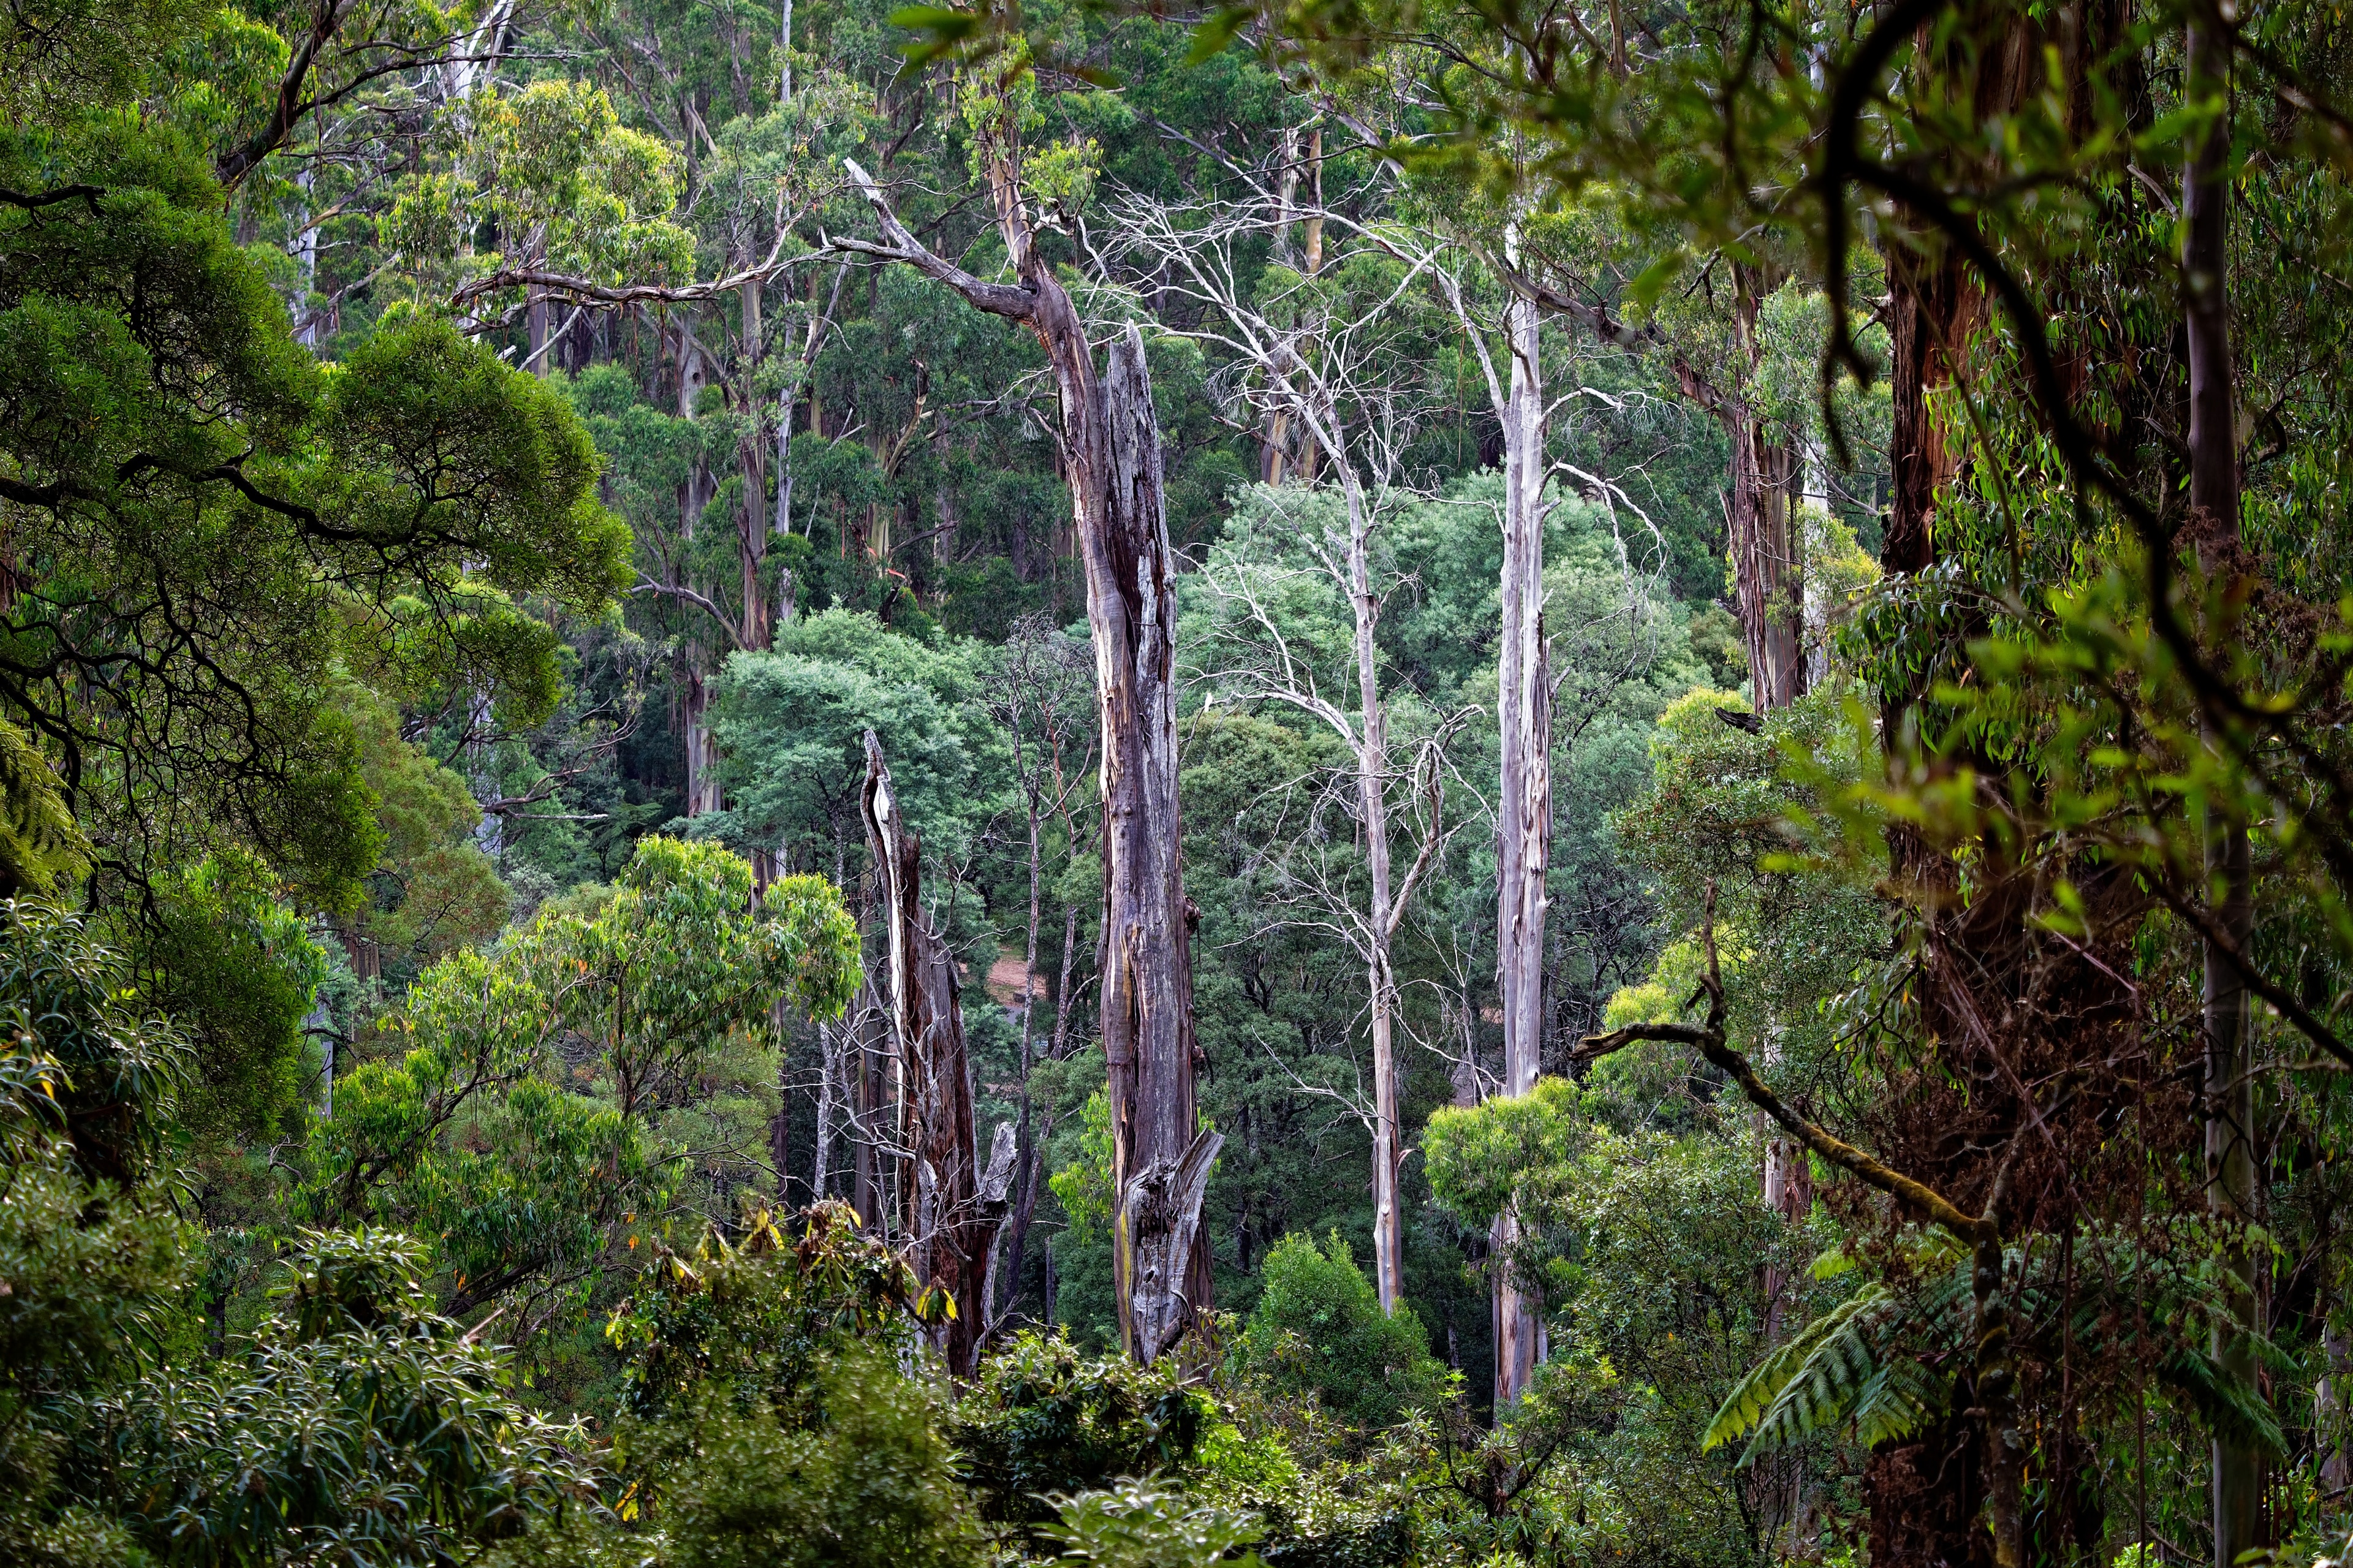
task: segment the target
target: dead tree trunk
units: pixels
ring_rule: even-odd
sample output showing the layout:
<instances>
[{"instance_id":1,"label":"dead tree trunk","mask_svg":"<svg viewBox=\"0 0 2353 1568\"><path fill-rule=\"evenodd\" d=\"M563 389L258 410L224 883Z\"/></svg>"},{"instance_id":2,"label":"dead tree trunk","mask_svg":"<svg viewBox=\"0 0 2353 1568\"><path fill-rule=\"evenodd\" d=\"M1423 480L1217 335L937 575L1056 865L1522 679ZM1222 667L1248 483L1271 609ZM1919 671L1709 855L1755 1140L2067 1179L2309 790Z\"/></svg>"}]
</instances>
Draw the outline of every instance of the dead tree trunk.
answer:
<instances>
[{"instance_id":1,"label":"dead tree trunk","mask_svg":"<svg viewBox=\"0 0 2353 1568\"><path fill-rule=\"evenodd\" d=\"M908 263L980 309L1026 326L1045 349L1058 389L1060 448L1085 572L1101 709L1105 895L1100 940L1100 1002L1114 1143L1114 1278L1124 1347L1147 1363L1175 1343L1210 1299L1209 1257L1198 1221L1209 1168L1222 1138L1198 1129L1189 953L1191 912L1181 884L1176 731L1175 563L1166 534L1159 436L1140 333L1132 326L1113 339L1106 372L1099 379L1082 321L1036 244L1018 191L1016 150L1001 136L987 149L999 227L1019 283L987 283L933 253L899 222L878 186L855 163L846 165L876 214L885 242L836 240L837 247Z\"/></svg>"},{"instance_id":2,"label":"dead tree trunk","mask_svg":"<svg viewBox=\"0 0 2353 1568\"><path fill-rule=\"evenodd\" d=\"M986 1314L984 1291L995 1236L1004 1215L1012 1151L1000 1135L990 1171L979 1169L970 1076L954 959L920 903L919 841L898 809L880 742L871 729L863 737L867 767L860 807L875 863L879 912L887 939L882 962L895 1079L901 1086L894 1140L903 1166L898 1196L908 1248L919 1280L945 1293L956 1309L931 1331L934 1342L955 1377L970 1378L976 1368Z\"/></svg>"}]
</instances>

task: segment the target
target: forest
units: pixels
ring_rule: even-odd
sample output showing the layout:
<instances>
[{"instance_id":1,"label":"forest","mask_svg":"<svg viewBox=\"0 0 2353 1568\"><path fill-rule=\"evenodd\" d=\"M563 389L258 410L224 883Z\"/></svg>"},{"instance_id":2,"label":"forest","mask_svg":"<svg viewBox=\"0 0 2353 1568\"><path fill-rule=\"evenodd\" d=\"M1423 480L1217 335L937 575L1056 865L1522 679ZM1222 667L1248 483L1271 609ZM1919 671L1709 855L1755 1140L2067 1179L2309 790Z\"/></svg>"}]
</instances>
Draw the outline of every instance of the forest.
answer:
<instances>
[{"instance_id":1,"label":"forest","mask_svg":"<svg viewBox=\"0 0 2353 1568\"><path fill-rule=\"evenodd\" d=\"M2353 1555L2353 1182L2352 659L2353 21L2311 0L10 0L0 35L0 1561L37 1568L2286 1568Z\"/></svg>"}]
</instances>

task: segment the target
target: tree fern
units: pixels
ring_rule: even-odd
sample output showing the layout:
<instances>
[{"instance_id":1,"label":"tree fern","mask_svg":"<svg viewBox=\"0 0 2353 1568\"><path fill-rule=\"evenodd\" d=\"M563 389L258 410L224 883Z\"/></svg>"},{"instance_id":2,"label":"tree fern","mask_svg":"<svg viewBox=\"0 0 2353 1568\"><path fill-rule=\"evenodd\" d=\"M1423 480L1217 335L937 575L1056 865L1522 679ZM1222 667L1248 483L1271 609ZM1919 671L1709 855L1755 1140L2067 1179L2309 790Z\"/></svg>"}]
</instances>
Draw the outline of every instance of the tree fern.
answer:
<instances>
[{"instance_id":1,"label":"tree fern","mask_svg":"<svg viewBox=\"0 0 2353 1568\"><path fill-rule=\"evenodd\" d=\"M1902 1435L1943 1404L1937 1380L1907 1358L1893 1359L1892 1344L1906 1316L1903 1301L1876 1281L1866 1285L1766 1358L1727 1397L1704 1436L1704 1447L1711 1449L1745 1434L1754 1434L1739 1463L1746 1466L1758 1455L1856 1416L1882 1436Z\"/></svg>"},{"instance_id":2,"label":"tree fern","mask_svg":"<svg viewBox=\"0 0 2353 1568\"><path fill-rule=\"evenodd\" d=\"M1968 1341L1975 1310L1971 1259L1956 1246L1938 1249L1953 1265L1905 1297L1870 1282L1771 1352L1736 1385L1703 1437L1706 1450L1748 1435L1742 1467L1765 1453L1846 1424L1864 1447L1909 1436L1944 1413L1953 1396L1950 1378L1934 1370L1923 1354L1958 1350ZM2119 1237L2086 1236L2081 1252L2105 1266L2080 1270L2063 1296L2049 1281L2021 1283L2011 1303L2024 1331L2064 1313L2073 1343L2087 1354L2102 1353L2122 1325L2140 1321L2175 1325L2210 1320L2232 1333L2247 1334L2210 1281ZM2155 1369L2210 1431L2282 1454L2285 1443L2276 1420L2256 1386L2195 1347L2167 1352ZM2017 1280L2029 1263L2025 1250L2012 1247L2006 1256L2006 1277ZM2256 1338L2257 1354L2276 1357L2277 1349Z\"/></svg>"},{"instance_id":3,"label":"tree fern","mask_svg":"<svg viewBox=\"0 0 2353 1568\"><path fill-rule=\"evenodd\" d=\"M2286 1439L2257 1386L2199 1350L2186 1347L2177 1350L2158 1367L2161 1382L2183 1395L2201 1421L2215 1436L2260 1447L2275 1457L2286 1454Z\"/></svg>"}]
</instances>

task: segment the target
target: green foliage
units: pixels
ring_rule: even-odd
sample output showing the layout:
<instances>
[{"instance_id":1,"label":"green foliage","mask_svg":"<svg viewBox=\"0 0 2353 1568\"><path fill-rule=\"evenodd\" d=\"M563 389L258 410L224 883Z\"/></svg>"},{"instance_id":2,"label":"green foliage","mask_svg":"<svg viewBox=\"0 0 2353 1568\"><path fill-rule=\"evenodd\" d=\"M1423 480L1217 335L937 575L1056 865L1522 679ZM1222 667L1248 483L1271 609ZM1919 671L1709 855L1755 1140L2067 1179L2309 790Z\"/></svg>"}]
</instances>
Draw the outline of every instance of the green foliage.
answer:
<instances>
[{"instance_id":1,"label":"green foliage","mask_svg":"<svg viewBox=\"0 0 2353 1568\"><path fill-rule=\"evenodd\" d=\"M809 1393L827 1360L861 1341L902 1352L920 1295L913 1272L896 1253L861 1230L845 1205L821 1205L804 1212L800 1237L788 1239L777 1216L764 1211L748 1217L740 1247L712 1229L688 1256L655 1245L638 1274L638 1289L610 1315L606 1336L628 1360L624 1406L640 1418L659 1419L702 1400L763 1405L789 1421L805 1421Z\"/></svg>"},{"instance_id":2,"label":"green foliage","mask_svg":"<svg viewBox=\"0 0 2353 1568\"><path fill-rule=\"evenodd\" d=\"M508 890L475 837L482 815L465 779L401 736L398 709L364 689L353 689L345 695L359 742L361 773L375 799L375 818L383 837L383 857L370 880L369 893L351 924L354 934L375 944L387 980L401 984L458 946L482 943L497 934L511 912Z\"/></svg>"},{"instance_id":3,"label":"green foliage","mask_svg":"<svg viewBox=\"0 0 2353 1568\"><path fill-rule=\"evenodd\" d=\"M85 1404L64 1469L69 1486L93 1506L111 1507L140 1546L168 1561L229 1565L339 1554L419 1563L460 1557L566 1501L593 1496L594 1477L577 1456L584 1434L526 1415L504 1391L501 1357L462 1338L456 1324L431 1312L421 1284L423 1247L394 1234L308 1232L288 1255L278 1306L246 1342L211 1363L177 1367Z\"/></svg>"},{"instance_id":4,"label":"green foliage","mask_svg":"<svg viewBox=\"0 0 2353 1568\"><path fill-rule=\"evenodd\" d=\"M828 871L863 858L864 842L856 803L865 773L862 735L872 729L884 747L897 797L927 851L955 857L968 845L1003 743L974 710L980 672L969 646L895 634L869 614L836 609L802 618L781 631L775 652L737 654L729 661L714 706L714 731L724 751L731 808L696 828L747 846L781 847L796 865Z\"/></svg>"},{"instance_id":5,"label":"green foliage","mask_svg":"<svg viewBox=\"0 0 2353 1568\"><path fill-rule=\"evenodd\" d=\"M622 1512L660 1524L673 1562L712 1568L733 1564L909 1564L930 1568L977 1560L970 1500L955 1481L935 1394L898 1367L916 1352L917 1281L898 1255L859 1230L846 1208L827 1205L804 1212L797 1239L765 1210L747 1217L742 1246L709 1232L690 1257L656 1247L631 1297L613 1312L607 1335L627 1359L625 1411L617 1448L630 1480Z\"/></svg>"},{"instance_id":6,"label":"green foliage","mask_svg":"<svg viewBox=\"0 0 2353 1568\"><path fill-rule=\"evenodd\" d=\"M0 1278L9 1288L0 1298L0 1555L28 1563L118 1562L126 1546L99 1517L75 1514L56 1488L62 1449L78 1419L78 1401L151 1367L185 1310L188 1260L198 1240L151 1178L125 1186L162 1127L184 1046L162 1025L131 1015L121 957L93 942L77 919L30 902L0 903L0 1005L6 1029L0 1049Z\"/></svg>"},{"instance_id":7,"label":"green foliage","mask_svg":"<svg viewBox=\"0 0 2353 1568\"><path fill-rule=\"evenodd\" d=\"M959 1455L960 1475L977 1494L983 1518L1049 1535L1057 1507L1046 1495L1058 1489L1097 1490L1119 1479L1181 1469L1197 1461L1205 1433L1206 1397L1186 1385L1171 1357L1145 1369L1120 1354L1084 1356L1060 1331L1050 1337L1026 1330L984 1362L976 1383L955 1405L950 1431Z\"/></svg>"},{"instance_id":8,"label":"green foliage","mask_svg":"<svg viewBox=\"0 0 2353 1568\"><path fill-rule=\"evenodd\" d=\"M603 1279L652 1232L634 1217L683 1201L684 1152L667 1123L746 1037L766 1038L780 1004L830 1017L844 1006L857 978L857 933L831 884L807 876L772 881L755 906L749 866L718 845L646 837L617 888L575 908L553 904L493 952L459 949L423 973L392 1027L417 1043L396 1059L367 1060L339 1084L332 1118L318 1131L295 1201L308 1218L398 1224L437 1237L448 1311L468 1311L511 1297L559 1299L585 1310ZM711 1195L703 1217L724 1220L733 1205L723 1187Z\"/></svg>"},{"instance_id":9,"label":"green foliage","mask_svg":"<svg viewBox=\"0 0 2353 1568\"><path fill-rule=\"evenodd\" d=\"M1262 1530L1255 1519L1189 1499L1181 1489L1147 1479L1124 1481L1113 1488L1056 1500L1059 1522L1044 1527L1043 1533L1064 1545L1063 1559L1092 1568L1207 1568L1222 1562L1260 1568L1258 1553L1241 1550L1262 1537Z\"/></svg>"},{"instance_id":10,"label":"green foliage","mask_svg":"<svg viewBox=\"0 0 2353 1568\"><path fill-rule=\"evenodd\" d=\"M1523 1183L1549 1163L1576 1154L1591 1115L1587 1096L1569 1079L1546 1078L1525 1096L1496 1098L1472 1108L1442 1107L1433 1112L1424 1130L1422 1147L1434 1197L1474 1226L1486 1226L1511 1206Z\"/></svg>"},{"instance_id":11,"label":"green foliage","mask_svg":"<svg viewBox=\"0 0 2353 1568\"><path fill-rule=\"evenodd\" d=\"M1334 1230L1320 1249L1312 1237L1294 1235L1282 1238L1265 1258L1263 1288L1236 1350L1249 1373L1293 1397L1313 1394L1343 1421L1369 1431L1386 1427L1410 1413L1432 1410L1452 1396L1455 1380L1429 1352L1428 1335L1409 1304L1401 1302L1395 1314L1383 1314L1373 1286L1355 1263L1345 1241Z\"/></svg>"},{"instance_id":12,"label":"green foliage","mask_svg":"<svg viewBox=\"0 0 2353 1568\"><path fill-rule=\"evenodd\" d=\"M1060 1205L1068 1226L1068 1245L1075 1248L1096 1247L1109 1241L1115 1195L1113 1180L1114 1152L1107 1094L1099 1090L1090 1095L1081 1110L1077 1158L1051 1174L1048 1184Z\"/></svg>"},{"instance_id":13,"label":"green foliage","mask_svg":"<svg viewBox=\"0 0 2353 1568\"><path fill-rule=\"evenodd\" d=\"M1773 1352L1733 1391L1703 1437L1708 1449L1754 1432L1741 1460L1744 1465L1773 1447L1792 1444L1852 1419L1856 1442L1867 1446L1902 1439L1937 1417L1950 1401L1947 1382L1913 1358L1887 1356L1877 1342L1901 1306L1885 1287L1871 1282Z\"/></svg>"},{"instance_id":14,"label":"green foliage","mask_svg":"<svg viewBox=\"0 0 2353 1568\"><path fill-rule=\"evenodd\" d=\"M886 1356L862 1348L832 1357L814 1379L805 1420L787 1424L772 1406L742 1407L710 1396L658 1428L638 1428L629 1438L634 1458L663 1478L655 1516L662 1521L668 1544L665 1561L685 1568L957 1568L983 1561L965 1496L953 1478L950 1448L934 1426L935 1401L925 1385L900 1373Z\"/></svg>"},{"instance_id":15,"label":"green foliage","mask_svg":"<svg viewBox=\"0 0 2353 1568\"><path fill-rule=\"evenodd\" d=\"M57 891L60 883L77 880L88 868L90 847L64 803L54 769L21 729L0 719L0 897L40 896Z\"/></svg>"},{"instance_id":16,"label":"green foliage","mask_svg":"<svg viewBox=\"0 0 2353 1568\"><path fill-rule=\"evenodd\" d=\"M129 1185L148 1175L188 1067L186 1044L165 1023L132 1013L127 968L120 953L96 941L79 918L39 902L0 901L0 1013L13 1054L27 1064L16 1071L16 1123L26 1124L27 1087L58 1109L72 1164L85 1177Z\"/></svg>"},{"instance_id":17,"label":"green foliage","mask_svg":"<svg viewBox=\"0 0 2353 1568\"><path fill-rule=\"evenodd\" d=\"M270 1139L308 1100L305 1073L316 1053L302 1030L327 973L327 959L297 915L283 903L265 868L251 855L228 849L161 882L157 917L139 944L140 965L152 1000L176 1021L194 1047L197 1070L184 1106L184 1122L212 1139L233 1142Z\"/></svg>"},{"instance_id":18,"label":"green foliage","mask_svg":"<svg viewBox=\"0 0 2353 1568\"><path fill-rule=\"evenodd\" d=\"M0 142L0 186L33 195L84 184L104 194L0 213L0 399L14 411L5 439L18 607L0 637L11 678L8 714L52 747L71 783L71 806L118 872L144 879L241 843L325 906L347 904L377 858L353 738L330 701L337 665L458 668L524 708L552 700L553 638L495 602L500 595L544 595L584 609L601 605L622 582L627 534L594 500L595 451L560 396L440 324L419 320L384 333L328 374L289 336L286 314L262 269L237 244L207 169L164 128L100 116L45 138L20 125ZM103 668L121 675L96 684L69 672Z\"/></svg>"}]
</instances>

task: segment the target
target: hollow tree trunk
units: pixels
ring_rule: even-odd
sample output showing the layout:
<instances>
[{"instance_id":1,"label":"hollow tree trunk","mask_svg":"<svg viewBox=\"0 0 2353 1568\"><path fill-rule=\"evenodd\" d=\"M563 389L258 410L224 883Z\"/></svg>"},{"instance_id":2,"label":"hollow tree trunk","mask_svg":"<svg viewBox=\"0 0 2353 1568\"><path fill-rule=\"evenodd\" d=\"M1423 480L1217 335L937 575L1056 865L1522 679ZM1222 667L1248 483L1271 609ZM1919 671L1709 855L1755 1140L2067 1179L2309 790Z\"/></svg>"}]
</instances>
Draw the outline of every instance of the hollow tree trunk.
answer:
<instances>
[{"instance_id":1,"label":"hollow tree trunk","mask_svg":"<svg viewBox=\"0 0 2353 1568\"><path fill-rule=\"evenodd\" d=\"M985 1286L995 1235L1003 1219L1012 1153L1008 1139L998 1137L990 1170L981 1171L955 960L919 901L919 839L900 813L880 742L871 729L863 737L867 768L860 807L876 868L878 904L887 940L882 958L892 1046L903 1091L898 1105L897 1144L906 1152L900 1196L911 1258L919 1280L947 1294L957 1309L930 1331L953 1376L969 1379L976 1367L981 1331L986 1323Z\"/></svg>"},{"instance_id":2,"label":"hollow tree trunk","mask_svg":"<svg viewBox=\"0 0 2353 1568\"><path fill-rule=\"evenodd\" d=\"M1499 861L1498 971L1504 1047L1504 1095L1530 1093L1540 1072L1546 884L1552 810L1550 764L1550 680L1544 619L1543 491L1546 474L1545 390L1539 356L1539 316L1535 302L1515 297L1506 309L1511 384L1502 416L1505 479L1501 589ZM1514 1402L1528 1386L1540 1356L1538 1317L1509 1275L1509 1257L1517 1237L1516 1220L1508 1211L1497 1220L1493 1237L1496 1322L1495 1398L1499 1409Z\"/></svg>"},{"instance_id":3,"label":"hollow tree trunk","mask_svg":"<svg viewBox=\"0 0 2353 1568\"><path fill-rule=\"evenodd\" d=\"M1223 1139L1198 1128L1189 945L1193 913L1181 887L1177 788L1175 561L1166 532L1160 441L1141 335L1132 325L1113 339L1105 371L1099 379L1082 321L1036 242L1021 205L1012 150L1000 140L987 146L988 181L1018 284L985 283L932 253L900 224L878 187L854 163L847 167L878 216L887 245L836 242L913 265L979 309L1021 323L1047 351L1060 408L1058 437L1085 576L1101 708L1105 902L1099 939L1101 1032L1105 1049L1115 1160L1114 1277L1124 1346L1146 1363L1175 1344L1210 1300L1209 1254L1199 1223L1208 1172Z\"/></svg>"}]
</instances>

